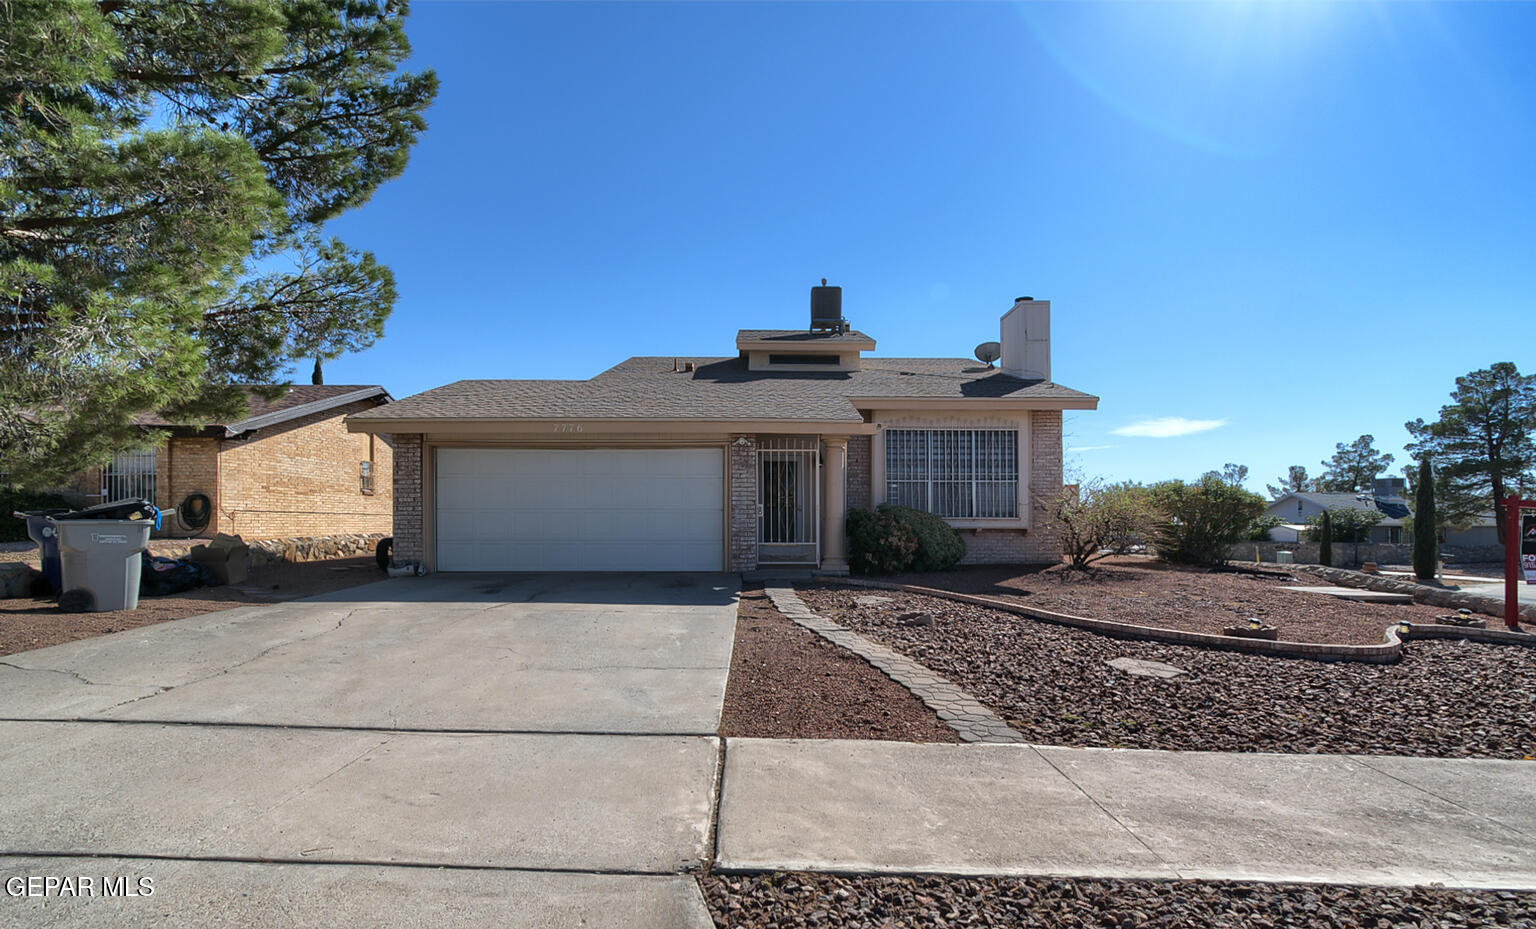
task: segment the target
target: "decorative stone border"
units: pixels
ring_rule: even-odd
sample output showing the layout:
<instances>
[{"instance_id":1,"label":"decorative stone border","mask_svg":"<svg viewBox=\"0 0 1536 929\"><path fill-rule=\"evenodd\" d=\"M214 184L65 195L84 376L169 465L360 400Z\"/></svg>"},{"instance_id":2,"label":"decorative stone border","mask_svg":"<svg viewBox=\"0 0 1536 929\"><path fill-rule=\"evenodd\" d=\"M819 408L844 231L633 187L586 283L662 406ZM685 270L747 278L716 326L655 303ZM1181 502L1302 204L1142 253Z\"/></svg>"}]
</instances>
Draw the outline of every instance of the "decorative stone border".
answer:
<instances>
[{"instance_id":1,"label":"decorative stone border","mask_svg":"<svg viewBox=\"0 0 1536 929\"><path fill-rule=\"evenodd\" d=\"M1354 588L1411 595L1418 602L1454 609L1464 608L1502 619L1504 615L1504 602L1502 598L1492 597L1418 583L1407 580L1318 565L1297 564L1288 567L1319 576L1335 584ZM1522 604L1519 617L1524 621L1536 623L1536 604Z\"/></svg>"},{"instance_id":2,"label":"decorative stone border","mask_svg":"<svg viewBox=\"0 0 1536 929\"><path fill-rule=\"evenodd\" d=\"M386 537L383 533L371 533L257 540L248 541L251 568L281 562L297 563L372 554L379 540ZM153 548L151 554L173 558L184 557L195 544L204 544L199 540L180 546Z\"/></svg>"},{"instance_id":3,"label":"decorative stone border","mask_svg":"<svg viewBox=\"0 0 1536 929\"><path fill-rule=\"evenodd\" d=\"M822 577L819 581L873 589L893 590L950 600L1007 612L1046 622L1080 628L1118 638L1174 644L1266 655L1273 657L1352 661L1372 663L1394 663L1401 658L1402 643L1395 624L1386 628L1381 645L1343 645L1264 640L1193 632L1087 618L1029 607L1008 601L933 588L852 578Z\"/></svg>"},{"instance_id":4,"label":"decorative stone border","mask_svg":"<svg viewBox=\"0 0 1536 929\"><path fill-rule=\"evenodd\" d=\"M910 691L958 733L964 742L1022 744L1026 741L1022 735L956 685L921 664L867 639L849 629L817 615L788 586L765 584L765 591L779 611L792 621L868 661L892 680Z\"/></svg>"}]
</instances>

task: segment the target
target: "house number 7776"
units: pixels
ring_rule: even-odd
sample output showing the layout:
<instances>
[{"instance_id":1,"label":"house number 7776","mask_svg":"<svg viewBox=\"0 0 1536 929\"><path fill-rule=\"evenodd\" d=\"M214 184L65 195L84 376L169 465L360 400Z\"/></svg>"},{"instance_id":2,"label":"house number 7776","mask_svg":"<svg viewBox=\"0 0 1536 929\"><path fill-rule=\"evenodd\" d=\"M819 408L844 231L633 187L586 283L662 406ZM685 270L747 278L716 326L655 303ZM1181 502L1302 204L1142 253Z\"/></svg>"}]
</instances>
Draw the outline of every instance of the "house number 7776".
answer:
<instances>
[{"instance_id":1,"label":"house number 7776","mask_svg":"<svg viewBox=\"0 0 1536 929\"><path fill-rule=\"evenodd\" d=\"M564 423L558 423L554 425L554 431L558 433L578 433L584 431L582 424Z\"/></svg>"}]
</instances>

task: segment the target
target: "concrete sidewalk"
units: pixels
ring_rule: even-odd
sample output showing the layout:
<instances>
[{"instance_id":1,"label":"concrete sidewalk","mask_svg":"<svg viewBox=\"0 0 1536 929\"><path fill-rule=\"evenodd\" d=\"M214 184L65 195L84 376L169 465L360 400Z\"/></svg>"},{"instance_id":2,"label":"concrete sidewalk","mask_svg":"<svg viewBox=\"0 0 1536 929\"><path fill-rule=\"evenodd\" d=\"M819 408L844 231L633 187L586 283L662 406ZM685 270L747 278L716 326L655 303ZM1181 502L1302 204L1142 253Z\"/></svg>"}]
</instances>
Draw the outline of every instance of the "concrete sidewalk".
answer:
<instances>
[{"instance_id":1,"label":"concrete sidewalk","mask_svg":"<svg viewBox=\"0 0 1536 929\"><path fill-rule=\"evenodd\" d=\"M720 743L716 735L734 635L737 581L730 575L442 575L390 580L303 601L230 610L4 657L0 664L1 729L0 859L0 926L236 927L436 926L617 929L704 929L711 921L691 872L709 860ZM147 877L154 881L153 897L35 898L9 893L12 878Z\"/></svg>"},{"instance_id":2,"label":"concrete sidewalk","mask_svg":"<svg viewBox=\"0 0 1536 929\"><path fill-rule=\"evenodd\" d=\"M1442 883L1453 886L1536 890L1536 762L1381 757L1271 755L875 742L747 739L728 741L718 832L717 869L1183 878L1394 884Z\"/></svg>"}]
</instances>

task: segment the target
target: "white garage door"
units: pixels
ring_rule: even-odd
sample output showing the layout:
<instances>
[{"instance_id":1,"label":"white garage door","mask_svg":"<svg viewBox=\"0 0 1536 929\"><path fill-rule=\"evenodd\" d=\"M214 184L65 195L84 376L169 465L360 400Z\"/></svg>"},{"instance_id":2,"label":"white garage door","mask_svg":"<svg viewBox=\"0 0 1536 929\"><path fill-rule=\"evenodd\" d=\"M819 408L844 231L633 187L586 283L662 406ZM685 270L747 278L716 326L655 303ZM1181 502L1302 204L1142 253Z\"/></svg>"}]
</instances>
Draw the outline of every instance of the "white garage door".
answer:
<instances>
[{"instance_id":1,"label":"white garage door","mask_svg":"<svg viewBox=\"0 0 1536 929\"><path fill-rule=\"evenodd\" d=\"M436 452L436 569L444 571L718 571L723 562L723 452L718 449L609 449L575 450L444 448Z\"/></svg>"}]
</instances>

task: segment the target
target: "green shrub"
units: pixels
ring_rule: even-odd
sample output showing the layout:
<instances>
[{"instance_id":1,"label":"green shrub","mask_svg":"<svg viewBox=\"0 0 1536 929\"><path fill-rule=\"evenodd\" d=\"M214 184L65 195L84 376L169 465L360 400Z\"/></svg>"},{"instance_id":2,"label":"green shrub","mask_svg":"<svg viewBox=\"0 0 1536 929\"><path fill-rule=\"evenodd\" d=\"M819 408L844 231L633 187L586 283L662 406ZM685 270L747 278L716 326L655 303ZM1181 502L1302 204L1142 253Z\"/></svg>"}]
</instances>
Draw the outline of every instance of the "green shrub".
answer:
<instances>
[{"instance_id":1,"label":"green shrub","mask_svg":"<svg viewBox=\"0 0 1536 929\"><path fill-rule=\"evenodd\" d=\"M918 547L918 539L914 530L908 525L887 514L879 514L860 509L851 509L848 514L846 522L850 567L853 572L861 574L889 574L905 570L912 562Z\"/></svg>"},{"instance_id":2,"label":"green shrub","mask_svg":"<svg viewBox=\"0 0 1536 929\"><path fill-rule=\"evenodd\" d=\"M23 511L71 508L69 503L61 497L50 494L24 491L8 488L0 488L0 542L29 541L25 522L10 515L16 511Z\"/></svg>"},{"instance_id":3,"label":"green shrub","mask_svg":"<svg viewBox=\"0 0 1536 929\"><path fill-rule=\"evenodd\" d=\"M1370 532L1386 517L1382 512L1373 508L1347 507L1336 507L1309 520L1306 535L1307 541L1322 541L1322 515L1328 516L1330 542L1362 542L1369 541Z\"/></svg>"},{"instance_id":4,"label":"green shrub","mask_svg":"<svg viewBox=\"0 0 1536 929\"><path fill-rule=\"evenodd\" d=\"M1245 540L1256 542L1269 541L1269 531L1284 524L1280 517L1269 514L1263 514L1255 519L1249 526L1245 532Z\"/></svg>"},{"instance_id":5,"label":"green shrub","mask_svg":"<svg viewBox=\"0 0 1536 929\"><path fill-rule=\"evenodd\" d=\"M882 503L878 508L878 514L892 517L910 527L916 533L917 549L911 568L916 571L930 571L945 570L953 566L965 555L966 547L962 538L939 516L906 507Z\"/></svg>"},{"instance_id":6,"label":"green shrub","mask_svg":"<svg viewBox=\"0 0 1536 929\"><path fill-rule=\"evenodd\" d=\"M1242 538L1245 531L1264 511L1266 504L1262 497L1224 480L1219 474L1209 473L1193 484L1177 480L1161 482L1149 488L1156 521L1153 530L1153 545L1159 559L1172 563L1218 565L1225 562L1228 548Z\"/></svg>"}]
</instances>

